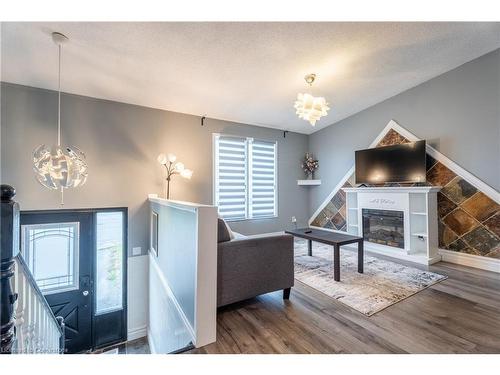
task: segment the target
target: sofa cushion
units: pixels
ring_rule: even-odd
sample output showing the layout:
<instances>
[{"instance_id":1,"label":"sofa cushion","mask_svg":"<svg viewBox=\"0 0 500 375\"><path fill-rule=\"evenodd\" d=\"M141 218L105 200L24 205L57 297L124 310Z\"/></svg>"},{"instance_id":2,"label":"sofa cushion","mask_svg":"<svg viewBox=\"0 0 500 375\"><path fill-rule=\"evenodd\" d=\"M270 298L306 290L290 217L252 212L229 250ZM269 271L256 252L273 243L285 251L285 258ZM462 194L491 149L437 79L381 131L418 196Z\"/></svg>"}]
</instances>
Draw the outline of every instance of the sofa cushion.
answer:
<instances>
[{"instance_id":1,"label":"sofa cushion","mask_svg":"<svg viewBox=\"0 0 500 375\"><path fill-rule=\"evenodd\" d=\"M220 218L218 218L218 233L217 237L218 239L218 243L222 242L226 242L231 240L235 238L230 228L227 224L224 219Z\"/></svg>"},{"instance_id":2,"label":"sofa cushion","mask_svg":"<svg viewBox=\"0 0 500 375\"><path fill-rule=\"evenodd\" d=\"M218 244L217 281L217 305L222 306L277 290L291 288L294 284L294 252L293 237L288 234L248 236L246 238L223 242Z\"/></svg>"}]
</instances>

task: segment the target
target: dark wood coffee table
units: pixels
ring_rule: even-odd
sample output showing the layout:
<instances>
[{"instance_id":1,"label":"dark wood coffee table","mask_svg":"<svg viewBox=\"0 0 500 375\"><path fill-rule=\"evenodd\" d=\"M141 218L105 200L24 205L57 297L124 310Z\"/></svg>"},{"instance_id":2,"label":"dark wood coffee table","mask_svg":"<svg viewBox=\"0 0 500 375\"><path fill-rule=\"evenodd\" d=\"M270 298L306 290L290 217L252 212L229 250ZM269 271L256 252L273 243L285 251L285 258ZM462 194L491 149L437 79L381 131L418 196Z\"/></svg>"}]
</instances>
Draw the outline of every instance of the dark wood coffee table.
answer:
<instances>
[{"instance_id":1,"label":"dark wood coffee table","mask_svg":"<svg viewBox=\"0 0 500 375\"><path fill-rule=\"evenodd\" d=\"M340 281L340 246L341 246L353 243L358 243L358 273L363 273L363 260L364 256L363 241L363 237L354 236L347 234L316 229L308 228L299 228L301 229L289 230L284 232L294 236L304 238L308 240L308 255L312 257L312 241L318 242L333 246L334 252L334 281Z\"/></svg>"}]
</instances>

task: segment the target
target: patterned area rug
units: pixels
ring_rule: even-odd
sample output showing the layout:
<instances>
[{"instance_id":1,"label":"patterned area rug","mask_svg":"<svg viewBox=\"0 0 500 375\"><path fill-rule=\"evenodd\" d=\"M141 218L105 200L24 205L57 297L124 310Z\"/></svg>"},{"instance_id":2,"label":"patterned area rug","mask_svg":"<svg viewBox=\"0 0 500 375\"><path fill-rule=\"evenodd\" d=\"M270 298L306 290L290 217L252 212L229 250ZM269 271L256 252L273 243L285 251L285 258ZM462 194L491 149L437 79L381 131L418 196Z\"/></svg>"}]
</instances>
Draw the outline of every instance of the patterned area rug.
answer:
<instances>
[{"instance_id":1,"label":"patterned area rug","mask_svg":"<svg viewBox=\"0 0 500 375\"><path fill-rule=\"evenodd\" d=\"M341 263L340 283L333 280L333 247L319 243L313 241L313 256L307 256L307 241L295 238L295 279L343 303L368 316L372 315L436 283L446 279L446 276L430 272L369 256L365 252L364 271L363 275L357 272L357 252L341 248Z\"/></svg>"}]
</instances>

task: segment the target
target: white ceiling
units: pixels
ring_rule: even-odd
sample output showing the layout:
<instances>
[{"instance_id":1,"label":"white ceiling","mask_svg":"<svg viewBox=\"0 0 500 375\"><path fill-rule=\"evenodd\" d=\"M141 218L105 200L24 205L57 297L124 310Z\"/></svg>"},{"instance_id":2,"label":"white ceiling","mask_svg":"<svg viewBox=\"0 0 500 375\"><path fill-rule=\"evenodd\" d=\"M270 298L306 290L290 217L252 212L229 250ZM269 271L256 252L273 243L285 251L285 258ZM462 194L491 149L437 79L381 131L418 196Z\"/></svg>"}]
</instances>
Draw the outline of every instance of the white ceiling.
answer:
<instances>
[{"instance_id":1,"label":"white ceiling","mask_svg":"<svg viewBox=\"0 0 500 375\"><path fill-rule=\"evenodd\" d=\"M293 131L309 134L462 64L500 47L500 23L207 23L2 23L2 81L50 89L57 89L57 48L49 37L52 31L62 32L71 39L63 50L63 91L88 96L180 112ZM297 93L307 89L302 76L313 71L318 76L311 92L317 96L326 96L331 108L328 116L320 120L314 128L307 122L296 117L293 106Z\"/></svg>"}]
</instances>

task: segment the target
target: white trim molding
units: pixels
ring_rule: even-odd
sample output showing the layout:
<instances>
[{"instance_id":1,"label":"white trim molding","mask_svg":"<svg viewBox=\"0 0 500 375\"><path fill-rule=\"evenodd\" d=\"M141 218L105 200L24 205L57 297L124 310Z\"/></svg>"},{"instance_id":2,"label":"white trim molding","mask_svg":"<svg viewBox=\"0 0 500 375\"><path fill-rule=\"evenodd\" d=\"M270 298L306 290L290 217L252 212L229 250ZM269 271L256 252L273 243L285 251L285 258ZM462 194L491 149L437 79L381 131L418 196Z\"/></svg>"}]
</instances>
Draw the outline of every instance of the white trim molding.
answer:
<instances>
[{"instance_id":1,"label":"white trim molding","mask_svg":"<svg viewBox=\"0 0 500 375\"><path fill-rule=\"evenodd\" d=\"M147 336L147 325L143 325L145 326L130 328L128 328L127 335L127 341L131 341L137 339Z\"/></svg>"},{"instance_id":2,"label":"white trim molding","mask_svg":"<svg viewBox=\"0 0 500 375\"><path fill-rule=\"evenodd\" d=\"M454 172L456 174L464 179L496 202L500 204L500 193L491 187L474 175L463 168L428 144L426 144L426 152L432 157ZM417 141L421 139L419 138L401 126L392 119L381 134L383 133L382 137L377 137L377 142L368 148L374 148L383 138L389 130L393 129L394 130L407 139L411 141Z\"/></svg>"},{"instance_id":3,"label":"white trim molding","mask_svg":"<svg viewBox=\"0 0 500 375\"><path fill-rule=\"evenodd\" d=\"M493 258L475 255L462 253L443 249L439 249L439 254L441 255L442 261L477 268L484 270L500 273L500 259Z\"/></svg>"},{"instance_id":4,"label":"white trim molding","mask_svg":"<svg viewBox=\"0 0 500 375\"><path fill-rule=\"evenodd\" d=\"M311 225L315 217L325 208L328 203L341 188L354 172L354 166L353 166L335 187L326 199L319 207L310 218L308 222L309 225Z\"/></svg>"},{"instance_id":5,"label":"white trim molding","mask_svg":"<svg viewBox=\"0 0 500 375\"><path fill-rule=\"evenodd\" d=\"M152 339L152 335L148 327L147 332L147 338L150 351L151 354L158 354L158 353L155 346L154 342Z\"/></svg>"},{"instance_id":6,"label":"white trim molding","mask_svg":"<svg viewBox=\"0 0 500 375\"><path fill-rule=\"evenodd\" d=\"M497 203L500 204L500 193L490 186L471 173L466 170L427 144L426 150L428 154L451 170L456 174L464 179Z\"/></svg>"},{"instance_id":7,"label":"white trim molding","mask_svg":"<svg viewBox=\"0 0 500 375\"><path fill-rule=\"evenodd\" d=\"M401 134L410 140L418 140L418 138L403 128L393 120L391 120L368 147L369 148L374 148L384 137L391 129L397 130L398 134L401 129ZM325 208L328 203L334 196L342 187L345 183L355 171L355 166L353 165L346 173L339 183L335 187L325 200L314 213L309 220L309 226L316 216ZM407 134L408 136L404 135Z\"/></svg>"}]
</instances>

